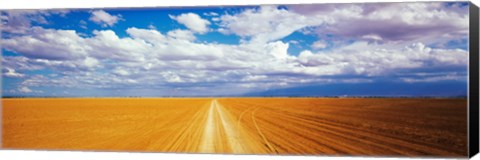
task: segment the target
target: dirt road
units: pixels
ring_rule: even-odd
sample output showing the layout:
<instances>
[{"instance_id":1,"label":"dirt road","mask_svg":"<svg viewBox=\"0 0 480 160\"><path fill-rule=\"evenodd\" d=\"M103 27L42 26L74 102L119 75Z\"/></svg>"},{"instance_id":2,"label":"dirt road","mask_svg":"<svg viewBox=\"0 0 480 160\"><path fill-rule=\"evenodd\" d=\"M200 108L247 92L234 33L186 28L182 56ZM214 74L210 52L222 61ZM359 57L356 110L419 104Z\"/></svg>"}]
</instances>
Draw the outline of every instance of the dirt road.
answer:
<instances>
[{"instance_id":1,"label":"dirt road","mask_svg":"<svg viewBox=\"0 0 480 160\"><path fill-rule=\"evenodd\" d=\"M3 99L3 147L19 149L89 150L174 152L207 153L262 154L357 155L405 156L450 156L457 157L466 155L466 100L462 99L362 99L308 98L190 98L88 99Z\"/></svg>"},{"instance_id":2,"label":"dirt road","mask_svg":"<svg viewBox=\"0 0 480 160\"><path fill-rule=\"evenodd\" d=\"M219 104L216 99L212 100L212 101L208 110L207 119L204 124L203 131L203 136L201 140L199 152L206 153L250 153L254 152L254 150L259 144L247 134L248 131L244 130L241 125L236 125L235 120L232 115L225 111L222 105Z\"/></svg>"}]
</instances>

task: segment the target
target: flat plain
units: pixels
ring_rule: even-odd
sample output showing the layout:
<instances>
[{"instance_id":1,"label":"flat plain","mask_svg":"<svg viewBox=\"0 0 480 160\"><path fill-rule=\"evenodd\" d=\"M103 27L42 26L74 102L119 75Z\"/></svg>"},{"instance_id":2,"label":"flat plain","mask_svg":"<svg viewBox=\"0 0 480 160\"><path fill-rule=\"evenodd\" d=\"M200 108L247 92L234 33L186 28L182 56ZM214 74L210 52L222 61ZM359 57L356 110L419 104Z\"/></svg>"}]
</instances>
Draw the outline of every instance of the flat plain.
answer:
<instances>
[{"instance_id":1,"label":"flat plain","mask_svg":"<svg viewBox=\"0 0 480 160\"><path fill-rule=\"evenodd\" d=\"M255 154L331 155L376 156L430 156L465 157L467 153L467 99L415 98L18 98L2 98L2 147L12 149L73 150L157 152L208 153Z\"/></svg>"}]
</instances>

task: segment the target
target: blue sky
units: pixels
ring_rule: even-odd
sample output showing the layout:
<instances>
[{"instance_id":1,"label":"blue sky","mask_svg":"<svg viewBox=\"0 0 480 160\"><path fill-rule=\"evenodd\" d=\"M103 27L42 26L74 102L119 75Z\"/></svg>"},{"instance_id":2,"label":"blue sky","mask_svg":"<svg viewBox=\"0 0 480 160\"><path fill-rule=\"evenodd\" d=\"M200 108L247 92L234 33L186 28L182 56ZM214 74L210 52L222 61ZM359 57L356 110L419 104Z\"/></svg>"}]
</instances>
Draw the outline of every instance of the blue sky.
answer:
<instances>
[{"instance_id":1,"label":"blue sky","mask_svg":"<svg viewBox=\"0 0 480 160\"><path fill-rule=\"evenodd\" d=\"M1 10L2 32L2 92L4 96L107 96L144 96L148 97L167 96L336 96L341 95L364 96L463 96L467 94L468 40L468 3L417 2L413 3L326 4L277 6L273 5L262 6L155 8L141 8L53 10Z\"/></svg>"}]
</instances>

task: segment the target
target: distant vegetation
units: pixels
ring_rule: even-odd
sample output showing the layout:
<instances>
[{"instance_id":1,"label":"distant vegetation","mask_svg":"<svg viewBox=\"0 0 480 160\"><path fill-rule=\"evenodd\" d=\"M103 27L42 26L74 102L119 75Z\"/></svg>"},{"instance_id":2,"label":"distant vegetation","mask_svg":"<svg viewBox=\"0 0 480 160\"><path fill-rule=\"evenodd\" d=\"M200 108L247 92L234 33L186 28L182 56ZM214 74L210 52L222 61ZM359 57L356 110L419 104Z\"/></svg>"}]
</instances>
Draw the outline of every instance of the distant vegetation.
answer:
<instances>
[{"instance_id":1,"label":"distant vegetation","mask_svg":"<svg viewBox=\"0 0 480 160\"><path fill-rule=\"evenodd\" d=\"M2 96L2 98L189 98L196 97L200 98L217 97L241 97L239 98L246 97L244 98L253 97L257 97L274 98L278 97L289 98L459 98L466 99L469 97L464 95L454 96L351 96L345 95L343 96L160 96L156 97L136 96L109 97L103 96L90 96L92 97L86 96Z\"/></svg>"}]
</instances>

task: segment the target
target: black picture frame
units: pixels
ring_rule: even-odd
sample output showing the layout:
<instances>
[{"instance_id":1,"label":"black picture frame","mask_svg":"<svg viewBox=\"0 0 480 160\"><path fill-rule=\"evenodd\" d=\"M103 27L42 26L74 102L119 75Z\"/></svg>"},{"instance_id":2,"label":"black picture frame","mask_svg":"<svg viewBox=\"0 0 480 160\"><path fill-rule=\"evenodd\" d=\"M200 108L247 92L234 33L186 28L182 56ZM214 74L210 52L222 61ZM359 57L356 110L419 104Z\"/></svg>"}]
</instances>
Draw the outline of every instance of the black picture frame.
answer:
<instances>
[{"instance_id":1,"label":"black picture frame","mask_svg":"<svg viewBox=\"0 0 480 160\"><path fill-rule=\"evenodd\" d=\"M479 8L474 3L470 2L469 15L469 25L470 23L469 32L469 93L469 121L469 157L475 156L479 151L479 29Z\"/></svg>"}]
</instances>

